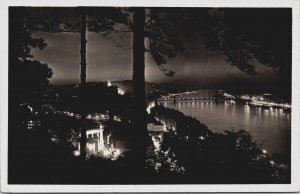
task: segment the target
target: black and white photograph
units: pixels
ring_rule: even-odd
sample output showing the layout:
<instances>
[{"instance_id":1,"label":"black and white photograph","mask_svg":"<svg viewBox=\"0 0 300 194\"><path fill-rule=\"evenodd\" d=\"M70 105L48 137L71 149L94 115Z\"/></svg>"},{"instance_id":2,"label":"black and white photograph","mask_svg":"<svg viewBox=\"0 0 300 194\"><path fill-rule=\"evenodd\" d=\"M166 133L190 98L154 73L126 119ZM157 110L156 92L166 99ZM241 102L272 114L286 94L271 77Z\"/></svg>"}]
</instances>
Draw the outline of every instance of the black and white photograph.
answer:
<instances>
[{"instance_id":1,"label":"black and white photograph","mask_svg":"<svg viewBox=\"0 0 300 194\"><path fill-rule=\"evenodd\" d=\"M293 96L299 97L299 79L293 76L299 74L299 53L295 53L296 40L294 15L298 8L291 6L266 7L194 6L174 6L170 2L169 6L122 6L77 5L71 6L27 6L8 6L8 41L7 70L7 126L6 130L7 156L6 180L8 185L66 185L71 186L104 185L113 187L117 185L167 185L171 187L181 185L198 185L200 190L202 185L290 185L300 179L293 179L294 166L293 157L299 159L299 153L293 156L293 152L299 152L299 107Z\"/></svg>"}]
</instances>

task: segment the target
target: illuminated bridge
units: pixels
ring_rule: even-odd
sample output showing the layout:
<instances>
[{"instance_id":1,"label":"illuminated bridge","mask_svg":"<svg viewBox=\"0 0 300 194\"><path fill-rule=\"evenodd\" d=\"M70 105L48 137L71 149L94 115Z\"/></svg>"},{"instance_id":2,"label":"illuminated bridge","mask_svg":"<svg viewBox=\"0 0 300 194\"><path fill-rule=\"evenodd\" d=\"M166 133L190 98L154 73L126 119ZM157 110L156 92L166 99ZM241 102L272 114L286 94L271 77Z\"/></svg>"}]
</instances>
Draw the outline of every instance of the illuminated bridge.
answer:
<instances>
[{"instance_id":1,"label":"illuminated bridge","mask_svg":"<svg viewBox=\"0 0 300 194\"><path fill-rule=\"evenodd\" d=\"M176 93L163 96L158 100L163 101L175 101L173 102L180 101L187 101L206 100L224 100L223 94L224 96L224 90L198 90L196 91L184 92L180 93Z\"/></svg>"}]
</instances>

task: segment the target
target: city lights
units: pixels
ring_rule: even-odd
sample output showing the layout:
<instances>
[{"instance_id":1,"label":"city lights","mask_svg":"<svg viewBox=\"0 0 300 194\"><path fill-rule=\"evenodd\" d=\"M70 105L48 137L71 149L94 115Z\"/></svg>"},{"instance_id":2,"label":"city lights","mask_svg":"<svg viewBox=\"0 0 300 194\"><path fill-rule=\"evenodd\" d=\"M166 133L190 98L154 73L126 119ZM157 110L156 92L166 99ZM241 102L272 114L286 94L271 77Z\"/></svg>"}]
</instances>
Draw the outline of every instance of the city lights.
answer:
<instances>
[{"instance_id":1,"label":"city lights","mask_svg":"<svg viewBox=\"0 0 300 194\"><path fill-rule=\"evenodd\" d=\"M126 93L120 88L117 88L118 94L123 95Z\"/></svg>"},{"instance_id":2,"label":"city lights","mask_svg":"<svg viewBox=\"0 0 300 194\"><path fill-rule=\"evenodd\" d=\"M80 156L80 151L79 150L75 150L74 152L73 150L73 155L76 156Z\"/></svg>"},{"instance_id":3,"label":"city lights","mask_svg":"<svg viewBox=\"0 0 300 194\"><path fill-rule=\"evenodd\" d=\"M265 154L267 154L267 150L265 149L264 149L261 151Z\"/></svg>"},{"instance_id":4,"label":"city lights","mask_svg":"<svg viewBox=\"0 0 300 194\"><path fill-rule=\"evenodd\" d=\"M152 107L153 108L155 105L155 103L153 102L151 102L148 106L146 110L149 115Z\"/></svg>"}]
</instances>

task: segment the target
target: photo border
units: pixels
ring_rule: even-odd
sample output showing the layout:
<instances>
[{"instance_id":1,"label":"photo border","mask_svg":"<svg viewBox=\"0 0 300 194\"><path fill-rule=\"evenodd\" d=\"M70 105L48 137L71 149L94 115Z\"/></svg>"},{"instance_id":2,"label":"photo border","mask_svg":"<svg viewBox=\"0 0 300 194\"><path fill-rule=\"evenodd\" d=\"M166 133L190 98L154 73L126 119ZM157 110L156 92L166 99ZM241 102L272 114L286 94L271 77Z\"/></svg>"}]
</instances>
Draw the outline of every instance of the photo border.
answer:
<instances>
[{"instance_id":1,"label":"photo border","mask_svg":"<svg viewBox=\"0 0 300 194\"><path fill-rule=\"evenodd\" d=\"M66 1L58 0L30 0L25 1L11 0L2 0L0 9L1 18L0 16L1 24L7 28L1 31L1 54L0 77L1 93L0 100L1 115L0 119L1 133L0 149L1 159L1 191L6 192L25 193L23 192L39 193L70 192L74 193L85 192L174 192L272 192L293 192L300 191L300 146L299 142L300 136L300 70L300 66L299 61L300 57L299 42L299 0L215 0L211 1L193 0L153 0L149 1L141 0L116 0L112 1L102 0L91 0L87 1L81 0ZM209 184L167 185L13 185L7 183L8 147L8 35L8 6L44 6L51 7L100 6L134 7L138 6L157 7L233 7L240 8L244 7L263 8L280 8L278 7L292 8L292 65L292 92L291 135L291 184L232 184L228 185L222 184Z\"/></svg>"}]
</instances>

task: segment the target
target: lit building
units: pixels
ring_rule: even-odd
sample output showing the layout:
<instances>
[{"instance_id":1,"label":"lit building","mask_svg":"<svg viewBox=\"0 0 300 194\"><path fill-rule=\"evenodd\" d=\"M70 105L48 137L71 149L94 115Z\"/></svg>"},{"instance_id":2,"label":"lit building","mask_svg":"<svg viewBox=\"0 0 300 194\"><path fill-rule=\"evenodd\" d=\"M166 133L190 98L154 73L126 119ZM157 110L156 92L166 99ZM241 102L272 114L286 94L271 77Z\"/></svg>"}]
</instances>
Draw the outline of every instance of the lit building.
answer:
<instances>
[{"instance_id":1,"label":"lit building","mask_svg":"<svg viewBox=\"0 0 300 194\"><path fill-rule=\"evenodd\" d=\"M105 135L104 130L104 129L102 125L97 129L88 129L86 132L86 138L87 138L86 142L86 146L87 156L91 155L98 156L106 158L113 160L117 159L124 151L128 150L127 146L124 147L122 140L121 141L117 138L118 139L112 138L112 137L111 131L108 135L108 131L107 130ZM80 143L78 140L75 144L77 145L77 149L72 153L76 156L80 156Z\"/></svg>"},{"instance_id":2,"label":"lit building","mask_svg":"<svg viewBox=\"0 0 300 194\"><path fill-rule=\"evenodd\" d=\"M166 128L162 125L156 125L153 123L148 123L147 126L147 128L150 133L153 132L166 132Z\"/></svg>"},{"instance_id":3,"label":"lit building","mask_svg":"<svg viewBox=\"0 0 300 194\"><path fill-rule=\"evenodd\" d=\"M166 131L167 133L166 126L164 125L152 123L148 123L147 126L148 131L151 136L152 141L156 151L159 151L162 143L163 137L163 135Z\"/></svg>"},{"instance_id":4,"label":"lit building","mask_svg":"<svg viewBox=\"0 0 300 194\"><path fill-rule=\"evenodd\" d=\"M37 129L40 125L40 121L36 119L31 119L33 120L29 120L27 123L27 129L29 130L33 130Z\"/></svg>"},{"instance_id":5,"label":"lit building","mask_svg":"<svg viewBox=\"0 0 300 194\"><path fill-rule=\"evenodd\" d=\"M102 125L99 125L101 126L97 129L90 129L86 131L86 144L87 152L91 154L95 154L100 151L104 149L104 139L103 132L104 130ZM80 149L80 142L77 142L77 145L79 151Z\"/></svg>"},{"instance_id":6,"label":"lit building","mask_svg":"<svg viewBox=\"0 0 300 194\"><path fill-rule=\"evenodd\" d=\"M86 131L87 141L86 146L88 151L92 153L96 153L104 149L104 139L103 134L104 128L103 130L102 126L101 124L99 129L94 129Z\"/></svg>"},{"instance_id":7,"label":"lit building","mask_svg":"<svg viewBox=\"0 0 300 194\"><path fill-rule=\"evenodd\" d=\"M117 91L118 89L118 94L120 95L124 95L125 92L120 88L118 86Z\"/></svg>"}]
</instances>

